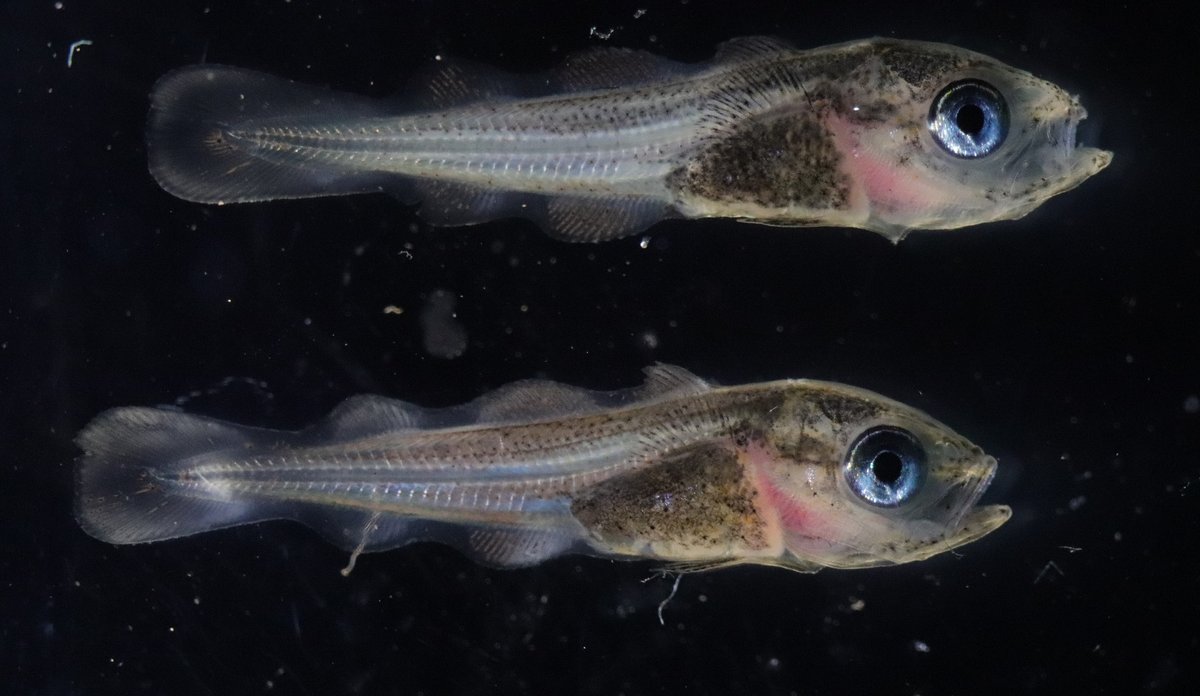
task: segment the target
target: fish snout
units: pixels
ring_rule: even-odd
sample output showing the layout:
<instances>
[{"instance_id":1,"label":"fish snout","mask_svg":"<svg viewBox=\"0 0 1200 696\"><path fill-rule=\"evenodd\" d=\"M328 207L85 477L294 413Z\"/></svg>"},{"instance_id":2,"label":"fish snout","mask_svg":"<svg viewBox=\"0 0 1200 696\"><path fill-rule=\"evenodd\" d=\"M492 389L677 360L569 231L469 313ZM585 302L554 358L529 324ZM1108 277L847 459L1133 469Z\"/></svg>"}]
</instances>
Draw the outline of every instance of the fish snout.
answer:
<instances>
[{"instance_id":1,"label":"fish snout","mask_svg":"<svg viewBox=\"0 0 1200 696\"><path fill-rule=\"evenodd\" d=\"M1087 131L1083 123L1088 117L1088 112L1076 95L1063 98L1055 118L1048 119L1049 127L1046 132L1047 143L1055 152L1053 160L1059 168L1064 180L1064 189L1073 187L1107 167L1113 156L1113 152L1084 146L1080 137L1081 133L1090 136L1096 133Z\"/></svg>"}]
</instances>

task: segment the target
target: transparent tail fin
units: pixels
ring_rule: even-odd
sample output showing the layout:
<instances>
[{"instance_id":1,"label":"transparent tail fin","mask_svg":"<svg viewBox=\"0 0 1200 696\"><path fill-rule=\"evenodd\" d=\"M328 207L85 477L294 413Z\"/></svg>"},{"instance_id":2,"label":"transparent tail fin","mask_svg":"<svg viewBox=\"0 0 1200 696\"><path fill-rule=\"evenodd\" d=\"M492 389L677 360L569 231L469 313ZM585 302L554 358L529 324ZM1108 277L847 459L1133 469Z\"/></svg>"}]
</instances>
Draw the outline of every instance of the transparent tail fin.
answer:
<instances>
[{"instance_id":1,"label":"transparent tail fin","mask_svg":"<svg viewBox=\"0 0 1200 696\"><path fill-rule=\"evenodd\" d=\"M318 465L283 482L296 495L258 496L232 492L196 465L236 461L247 452L266 451L309 437L320 447L389 427L400 432L415 425L414 407L373 397L359 397L333 413L327 421L301 435L247 427L169 410L137 407L116 408L99 415L77 435L76 442L83 451L76 468L76 516L83 529L94 538L113 544L136 544L168 540L239 525L286 518L309 526L334 543L353 553L351 566L360 553L390 549L419 541L436 541L456 547L485 563L505 567L528 566L580 546L583 532L563 503L547 502L540 514L532 513L524 519L488 522L478 508L412 505L409 509L374 509L363 501L305 498L306 482L329 483L328 468ZM302 448L294 451L298 459L309 458Z\"/></svg>"},{"instance_id":2,"label":"transparent tail fin","mask_svg":"<svg viewBox=\"0 0 1200 696\"><path fill-rule=\"evenodd\" d=\"M310 123L335 121L339 118L377 115L378 106L369 98L304 85L254 71L225 66L205 64L185 67L163 76L154 87L147 129L147 148L150 172L164 190L187 201L219 204L361 193L380 190L378 173L347 170L260 149L253 138L239 137L239 130L251 124L261 125L273 122L292 127Z\"/></svg>"},{"instance_id":3,"label":"transparent tail fin","mask_svg":"<svg viewBox=\"0 0 1200 696\"><path fill-rule=\"evenodd\" d=\"M261 506L254 506L245 501L209 499L181 495L183 489L171 483L172 474L197 455L244 446L258 439L256 431L201 417L159 409L132 407L109 410L94 419L75 439L84 454L78 459L76 473L76 515L83 529L93 537L112 544L131 544L159 541L271 518Z\"/></svg>"}]
</instances>

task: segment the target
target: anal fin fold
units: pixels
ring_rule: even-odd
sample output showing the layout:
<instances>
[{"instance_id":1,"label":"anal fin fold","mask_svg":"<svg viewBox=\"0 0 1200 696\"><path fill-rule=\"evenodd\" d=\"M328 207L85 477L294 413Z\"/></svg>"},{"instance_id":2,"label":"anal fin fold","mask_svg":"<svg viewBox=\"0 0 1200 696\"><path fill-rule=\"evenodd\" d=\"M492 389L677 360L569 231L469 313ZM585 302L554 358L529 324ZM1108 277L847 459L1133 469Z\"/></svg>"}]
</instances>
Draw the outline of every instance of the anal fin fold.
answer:
<instances>
[{"instance_id":1,"label":"anal fin fold","mask_svg":"<svg viewBox=\"0 0 1200 696\"><path fill-rule=\"evenodd\" d=\"M548 200L543 226L549 234L560 239L577 242L594 242L615 239L632 235L642 231L661 220L672 216L673 208L658 198L626 196L605 197L557 196Z\"/></svg>"},{"instance_id":2,"label":"anal fin fold","mask_svg":"<svg viewBox=\"0 0 1200 696\"><path fill-rule=\"evenodd\" d=\"M501 527L478 527L469 533L470 554L479 562L494 566L515 568L534 565L567 552L577 539L577 535L560 524L546 527L521 528Z\"/></svg>"},{"instance_id":3,"label":"anal fin fold","mask_svg":"<svg viewBox=\"0 0 1200 696\"><path fill-rule=\"evenodd\" d=\"M551 236L564 241L579 242L597 242L621 238L641 232L659 221L676 215L674 208L660 198L632 196L597 196L541 193L500 190L477 185L437 179L404 177L395 188L402 201L419 203L418 215L433 226L467 226L507 218L523 218L535 223Z\"/></svg>"}]
</instances>

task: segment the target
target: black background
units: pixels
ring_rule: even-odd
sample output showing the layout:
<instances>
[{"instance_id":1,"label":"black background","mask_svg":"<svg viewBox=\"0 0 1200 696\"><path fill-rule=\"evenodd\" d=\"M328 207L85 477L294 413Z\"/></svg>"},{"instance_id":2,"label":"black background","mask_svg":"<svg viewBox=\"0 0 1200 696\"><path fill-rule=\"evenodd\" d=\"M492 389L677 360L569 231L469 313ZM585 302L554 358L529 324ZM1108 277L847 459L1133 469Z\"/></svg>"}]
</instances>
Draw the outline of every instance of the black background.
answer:
<instances>
[{"instance_id":1,"label":"black background","mask_svg":"<svg viewBox=\"0 0 1200 696\"><path fill-rule=\"evenodd\" d=\"M258 2L99 3L5 2L0 12L0 521L0 679L8 693L71 694L411 693L780 694L1170 693L1197 681L1196 505L1200 414L1184 406L1200 392L1200 248L1196 228L1195 26L1163 9L1005 2L854 3L648 2ZM215 208L184 203L160 191L146 172L142 133L150 85L167 69L206 59L378 96L393 94L438 53L519 69L547 69L568 52L600 44L648 48L676 59L702 60L725 38L766 33L806 47L877 34L944 41L985 52L1079 92L1091 113L1084 139L1117 152L1109 170L1023 219L952 233L916 233L896 247L867 231L774 229L721 221L663 223L642 236L600 245L560 244L520 221L432 231L391 197L374 196ZM337 574L346 556L297 524L270 523L151 546L113 548L85 536L71 517L73 434L95 413L115 405L167 403L236 421L295 429L320 417L345 396L370 390L434 406L461 402L514 379L539 376L601 389L632 385L651 361L673 362L724 383L807 376L870 387L932 413L1000 458L1002 470L988 497L1014 506L1013 521L979 543L917 565L806 576L760 567L686 576L659 625L655 609L671 588L649 565L570 557L518 572L477 567L447 548L425 545L362 558L349 579ZM455 360L432 357L422 346L421 309L436 289L454 292L468 350Z\"/></svg>"}]
</instances>

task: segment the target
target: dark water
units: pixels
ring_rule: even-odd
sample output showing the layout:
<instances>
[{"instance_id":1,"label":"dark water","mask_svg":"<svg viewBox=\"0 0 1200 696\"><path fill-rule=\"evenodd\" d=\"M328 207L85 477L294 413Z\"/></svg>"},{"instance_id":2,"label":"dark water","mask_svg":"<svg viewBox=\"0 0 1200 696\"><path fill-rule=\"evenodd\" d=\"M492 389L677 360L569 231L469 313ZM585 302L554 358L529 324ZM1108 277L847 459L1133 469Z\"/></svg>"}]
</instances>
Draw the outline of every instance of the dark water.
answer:
<instances>
[{"instance_id":1,"label":"dark water","mask_svg":"<svg viewBox=\"0 0 1200 696\"><path fill-rule=\"evenodd\" d=\"M39 0L0 7L0 433L4 456L0 477L0 678L8 693L69 694L411 693L784 694L1173 693L1196 683L1197 648L1200 247L1193 211L1197 197L1194 28L1164 10L1016 3L521 2L272 2L96 3ZM679 59L704 59L726 37L769 33L809 46L877 34L946 41L985 52L1078 91L1092 114L1086 138L1117 153L1110 170L1024 219L953 234L915 234L897 247L866 231L787 231L726 222L664 223L644 236L597 246L556 243L519 220L460 230L430 230L394 199L376 196L219 208L186 204L161 192L146 173L142 130L150 85L168 69L205 58L376 95L392 94L436 53L462 56L515 69L549 68L567 52L602 43L591 27L617 45L649 48ZM1010 524L959 553L904 567L806 576L755 567L685 577L660 626L655 609L671 588L647 566L573 557L519 572L479 568L446 548L423 546L363 558L349 579L337 574L346 556L297 524L272 523L152 546L112 548L83 535L71 518L73 432L111 405L172 403L228 419L294 429L317 418L346 396L371 390L434 406L459 402L514 379L538 376L604 389L634 384L651 361L673 362L725 383L800 376L839 380L877 390L935 414L1000 458L1002 473L990 496L1015 508ZM92 40L67 67L68 45L81 38Z\"/></svg>"}]
</instances>

